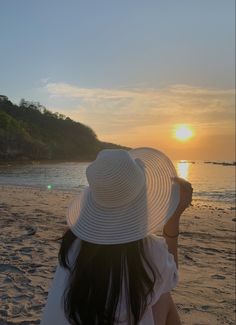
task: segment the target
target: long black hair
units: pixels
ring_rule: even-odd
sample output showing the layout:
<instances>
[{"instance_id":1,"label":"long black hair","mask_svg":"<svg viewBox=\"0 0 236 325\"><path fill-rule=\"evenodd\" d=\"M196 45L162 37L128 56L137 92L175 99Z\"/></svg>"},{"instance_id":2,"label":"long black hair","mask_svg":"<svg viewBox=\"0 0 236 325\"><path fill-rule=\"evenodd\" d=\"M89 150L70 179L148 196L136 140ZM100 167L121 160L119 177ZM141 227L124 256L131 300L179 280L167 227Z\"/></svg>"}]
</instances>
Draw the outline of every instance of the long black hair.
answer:
<instances>
[{"instance_id":1,"label":"long black hair","mask_svg":"<svg viewBox=\"0 0 236 325\"><path fill-rule=\"evenodd\" d=\"M127 315L130 324L135 325L139 322L143 315L152 295L155 281L159 281L161 278L159 272L154 266L144 250L145 242L147 238L123 244L109 245L101 245L91 243L81 240L79 252L74 264L70 265L68 257L69 250L77 237L68 229L62 238L61 247L59 253L59 264L70 271L68 283L64 295L64 309L66 317L71 325L111 325L118 321L117 316L117 312L123 287L125 291L124 296L126 297Z\"/></svg>"}]
</instances>

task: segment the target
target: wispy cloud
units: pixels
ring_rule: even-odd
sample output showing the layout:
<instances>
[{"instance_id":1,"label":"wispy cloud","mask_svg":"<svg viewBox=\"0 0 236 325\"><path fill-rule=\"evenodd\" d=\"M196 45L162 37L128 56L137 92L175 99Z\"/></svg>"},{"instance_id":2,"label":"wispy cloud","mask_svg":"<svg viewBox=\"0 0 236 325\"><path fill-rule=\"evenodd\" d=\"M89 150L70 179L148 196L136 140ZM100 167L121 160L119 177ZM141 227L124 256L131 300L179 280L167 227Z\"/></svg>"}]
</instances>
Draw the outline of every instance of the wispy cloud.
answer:
<instances>
[{"instance_id":1,"label":"wispy cloud","mask_svg":"<svg viewBox=\"0 0 236 325\"><path fill-rule=\"evenodd\" d=\"M121 88L113 89L91 88L84 88L64 83L48 83L43 87L49 95L53 104L50 108L68 115L72 118L90 126L94 129L100 139L130 146L153 146L168 152L175 157L182 159L189 157L197 159L208 158L220 159L221 156L233 159L234 151L234 122L235 118L234 105L234 89L211 89L178 84L163 88ZM188 123L194 128L196 136L188 143L184 145L177 142L173 137L173 130L176 124Z\"/></svg>"},{"instance_id":2,"label":"wispy cloud","mask_svg":"<svg viewBox=\"0 0 236 325\"><path fill-rule=\"evenodd\" d=\"M84 88L64 83L47 83L45 87L48 93L54 98L73 99L73 108L70 109L73 116L94 127L98 128L104 132L112 127L131 127L158 125L169 123L190 122L193 124L198 124L210 126L215 126L220 123L222 125L232 120L234 113L234 89L214 89L194 87L187 85L175 85L160 89L148 88L125 88L113 89L91 88Z\"/></svg>"}]
</instances>

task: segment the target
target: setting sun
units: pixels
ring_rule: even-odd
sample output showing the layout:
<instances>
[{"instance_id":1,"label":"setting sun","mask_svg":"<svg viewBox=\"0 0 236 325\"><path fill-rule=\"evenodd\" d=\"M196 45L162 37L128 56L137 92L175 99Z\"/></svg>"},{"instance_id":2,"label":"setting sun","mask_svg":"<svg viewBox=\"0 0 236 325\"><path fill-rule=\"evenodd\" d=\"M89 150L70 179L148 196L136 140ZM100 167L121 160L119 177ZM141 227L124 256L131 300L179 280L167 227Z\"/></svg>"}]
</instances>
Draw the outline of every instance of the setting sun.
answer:
<instances>
[{"instance_id":1,"label":"setting sun","mask_svg":"<svg viewBox=\"0 0 236 325\"><path fill-rule=\"evenodd\" d=\"M186 125L178 125L175 129L174 134L175 138L181 141L185 141L193 137L193 131L190 126Z\"/></svg>"}]
</instances>

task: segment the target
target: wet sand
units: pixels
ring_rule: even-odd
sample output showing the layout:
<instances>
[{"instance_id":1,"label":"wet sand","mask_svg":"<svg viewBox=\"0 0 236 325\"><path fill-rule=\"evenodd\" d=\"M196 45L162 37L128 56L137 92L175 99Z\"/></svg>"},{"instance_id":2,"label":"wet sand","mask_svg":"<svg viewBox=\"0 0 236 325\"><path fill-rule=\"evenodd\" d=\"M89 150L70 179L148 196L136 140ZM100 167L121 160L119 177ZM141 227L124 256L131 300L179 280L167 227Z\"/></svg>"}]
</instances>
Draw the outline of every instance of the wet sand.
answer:
<instances>
[{"instance_id":1,"label":"wet sand","mask_svg":"<svg viewBox=\"0 0 236 325\"><path fill-rule=\"evenodd\" d=\"M66 227L65 215L67 206L76 193L51 190L46 190L12 186L0 186L0 225L1 229L0 244L0 325L13 324L39 324L42 311L57 262L57 256L59 245L57 238L61 236ZM173 292L173 297L179 311L183 325L208 325L235 324L235 318L235 234L235 210L226 205L209 202L194 201L192 206L183 214L181 221L181 232L179 240L179 265L180 281L178 286Z\"/></svg>"}]
</instances>

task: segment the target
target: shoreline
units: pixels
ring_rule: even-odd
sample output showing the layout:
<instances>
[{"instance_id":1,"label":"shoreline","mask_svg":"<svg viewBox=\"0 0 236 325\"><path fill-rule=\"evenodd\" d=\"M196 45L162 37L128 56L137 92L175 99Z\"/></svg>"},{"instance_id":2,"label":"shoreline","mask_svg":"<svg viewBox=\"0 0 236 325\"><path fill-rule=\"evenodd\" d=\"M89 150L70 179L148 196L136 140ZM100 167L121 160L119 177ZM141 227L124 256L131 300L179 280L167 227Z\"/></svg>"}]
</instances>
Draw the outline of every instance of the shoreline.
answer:
<instances>
[{"instance_id":1,"label":"shoreline","mask_svg":"<svg viewBox=\"0 0 236 325\"><path fill-rule=\"evenodd\" d=\"M8 189L21 188L25 189L38 190L44 192L57 192L62 193L64 192L70 194L68 193L75 195L80 193L84 188L84 186L80 185L80 187L76 188L69 188L71 189L61 187L53 188L53 187L49 189L46 185L42 186L38 185L39 186L31 185L12 184L6 183L0 183L0 190L4 190L4 188ZM236 210L236 207L235 202L219 200L211 200L206 198L194 197L193 195L193 205L196 204L205 207L213 208L217 209L218 206L221 211L222 208L227 210L234 211Z\"/></svg>"},{"instance_id":2,"label":"shoreline","mask_svg":"<svg viewBox=\"0 0 236 325\"><path fill-rule=\"evenodd\" d=\"M49 159L50 160L22 160L4 161L0 160L0 167L3 166L10 166L33 165L48 164L67 163L74 163L78 162L83 163L89 163L93 161L93 160L80 159L64 160L57 159L53 160Z\"/></svg>"},{"instance_id":3,"label":"shoreline","mask_svg":"<svg viewBox=\"0 0 236 325\"><path fill-rule=\"evenodd\" d=\"M33 160L22 159L16 160L0 160L0 167L2 166L11 165L9 166L26 165L54 164L57 163L74 163L78 162L85 163L89 163L93 161L93 159L85 159L81 158L83 159L65 159L67 160L59 159L53 159ZM232 160L221 160L217 161L213 160L207 161L203 159L202 160L180 159L173 159L173 161L177 161L182 163L183 164L187 163L190 164L197 164L201 163L204 164L208 164L219 165L227 167L229 166L234 167L236 166L236 161Z\"/></svg>"},{"instance_id":4,"label":"shoreline","mask_svg":"<svg viewBox=\"0 0 236 325\"><path fill-rule=\"evenodd\" d=\"M1 260L0 265L0 324L39 324L41 315L57 262L57 255L59 247L58 239L66 228L65 216L67 208L76 193L69 191L40 189L40 188L0 184L0 224L1 228L0 247ZM183 325L206 324L234 324L235 315L234 304L235 281L234 283L235 259L234 250L235 210L230 210L225 206L209 201L193 200L193 206L186 210L181 219L179 245L179 269L180 279L179 284L172 294L180 314Z\"/></svg>"}]
</instances>

